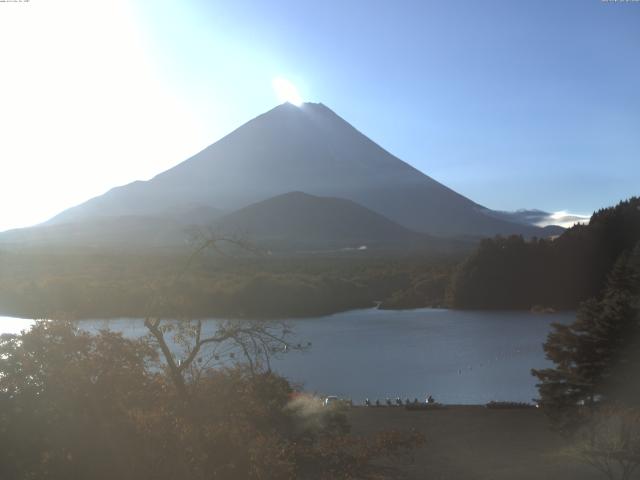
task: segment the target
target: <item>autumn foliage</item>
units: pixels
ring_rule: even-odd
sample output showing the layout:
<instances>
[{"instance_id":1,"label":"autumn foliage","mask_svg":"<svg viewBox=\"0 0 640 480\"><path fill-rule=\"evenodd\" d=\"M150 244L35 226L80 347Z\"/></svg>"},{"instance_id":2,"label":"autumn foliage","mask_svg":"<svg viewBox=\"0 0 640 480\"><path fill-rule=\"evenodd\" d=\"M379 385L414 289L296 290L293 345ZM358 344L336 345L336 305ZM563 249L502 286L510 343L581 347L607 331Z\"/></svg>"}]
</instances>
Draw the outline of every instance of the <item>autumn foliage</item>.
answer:
<instances>
[{"instance_id":1,"label":"autumn foliage","mask_svg":"<svg viewBox=\"0 0 640 480\"><path fill-rule=\"evenodd\" d=\"M386 478L380 460L409 453L424 440L414 433L386 432L372 438L360 438L351 434L344 414L340 410L316 409L310 413L291 406L291 387L285 379L267 371L256 372L242 366L208 371L190 384L187 399L178 393L154 347L148 340L130 340L108 330L93 336L65 322L39 322L25 334L0 336L0 478L31 479L160 479L293 479Z\"/></svg>"}]
</instances>

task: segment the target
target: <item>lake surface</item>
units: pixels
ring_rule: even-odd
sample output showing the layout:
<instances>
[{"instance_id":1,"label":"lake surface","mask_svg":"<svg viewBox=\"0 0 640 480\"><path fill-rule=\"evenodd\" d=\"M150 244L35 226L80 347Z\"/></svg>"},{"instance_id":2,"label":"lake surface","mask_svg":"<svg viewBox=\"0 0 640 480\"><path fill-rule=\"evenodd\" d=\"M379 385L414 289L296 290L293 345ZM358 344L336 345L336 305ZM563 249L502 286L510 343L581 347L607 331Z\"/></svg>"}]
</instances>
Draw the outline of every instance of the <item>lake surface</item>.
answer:
<instances>
[{"instance_id":1,"label":"lake surface","mask_svg":"<svg viewBox=\"0 0 640 480\"><path fill-rule=\"evenodd\" d=\"M553 322L570 323L575 318L575 313L538 314L523 312L458 311L442 309L425 309L394 311L366 309L313 318L288 320L295 337L294 342L313 342L307 352L288 352L272 361L272 368L309 392L352 398L355 403L362 403L366 397L372 401L398 397L423 400L430 393L439 402L451 404L480 404L493 400L531 402L537 395L536 380L530 373L531 368L543 368L552 364L545 359L542 346ZM109 328L133 337L146 334L141 319L118 319L114 320L88 320L81 323L83 328L90 330ZM29 326L30 320L0 317L0 332L17 332ZM209 328L215 328L216 320L207 320Z\"/></svg>"}]
</instances>

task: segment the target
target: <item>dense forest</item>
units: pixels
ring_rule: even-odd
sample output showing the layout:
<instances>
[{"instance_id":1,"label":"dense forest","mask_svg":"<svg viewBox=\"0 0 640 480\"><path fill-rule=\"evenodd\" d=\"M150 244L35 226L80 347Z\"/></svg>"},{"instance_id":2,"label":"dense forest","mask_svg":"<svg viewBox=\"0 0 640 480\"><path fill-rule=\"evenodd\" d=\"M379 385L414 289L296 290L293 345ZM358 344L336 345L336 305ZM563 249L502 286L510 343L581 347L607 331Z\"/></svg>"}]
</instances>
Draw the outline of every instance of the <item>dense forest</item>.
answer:
<instances>
[{"instance_id":1,"label":"dense forest","mask_svg":"<svg viewBox=\"0 0 640 480\"><path fill-rule=\"evenodd\" d=\"M444 256L379 257L375 256L327 256L283 257L246 254L227 257L208 252L188 265L189 252L129 253L78 251L0 251L0 305L4 314L36 318L108 318L134 316L139 317L151 314L180 318L201 318L213 316L260 318L312 316L381 304L381 308L411 308L443 305L450 275L460 258Z\"/></svg>"},{"instance_id":2,"label":"dense forest","mask_svg":"<svg viewBox=\"0 0 640 480\"><path fill-rule=\"evenodd\" d=\"M615 206L597 211L592 217L588 225L576 225L554 239L534 239L527 241L520 236L500 237L483 240L474 254L459 266L452 281L450 302L453 307L472 309L527 309L539 307L551 307L557 309L575 309L581 301L598 295L604 287L607 275L620 255L634 246L640 239L640 198L634 197Z\"/></svg>"}]
</instances>

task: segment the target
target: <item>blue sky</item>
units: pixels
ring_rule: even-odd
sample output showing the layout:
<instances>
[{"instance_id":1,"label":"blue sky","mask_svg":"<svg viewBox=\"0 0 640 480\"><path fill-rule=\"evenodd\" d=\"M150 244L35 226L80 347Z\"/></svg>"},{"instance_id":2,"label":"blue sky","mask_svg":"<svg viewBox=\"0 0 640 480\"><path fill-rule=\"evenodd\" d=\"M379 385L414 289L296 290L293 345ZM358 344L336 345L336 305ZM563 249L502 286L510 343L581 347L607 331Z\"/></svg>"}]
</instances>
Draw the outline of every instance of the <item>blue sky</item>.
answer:
<instances>
[{"instance_id":1,"label":"blue sky","mask_svg":"<svg viewBox=\"0 0 640 480\"><path fill-rule=\"evenodd\" d=\"M322 1L211 1L199 0L139 2L76 2L71 21L61 4L49 12L36 0L19 8L0 3L0 18L15 26L10 38L15 46L14 53L0 52L14 73L11 94L32 98L34 89L43 95L20 126L15 116L0 112L0 125L15 137L27 128L56 138L47 147L48 162L68 162L77 181L50 193L47 210L27 211L0 222L0 227L31 223L122 183L149 177L181 161L253 117L278 104L271 85L273 77L284 76L296 85L305 100L322 102L388 150L448 186L490 208L508 210L526 207L587 213L640 192L640 2L603 2L599 0L474 1ZM5 178L17 164L27 165L13 182L13 199L34 168L45 168L42 151L30 146L26 154L17 139L12 149L0 147ZM50 104L56 93L47 77L34 75L34 67L53 57L63 66L53 74L62 87L71 84L63 104ZM65 142L78 138L74 131L83 130L85 145L69 152ZM40 13L50 30L28 30ZM29 33L35 46L24 53L20 45ZM5 77L0 82L0 101L8 98ZM48 180L56 179L60 169L50 168ZM24 102L12 101L16 111L24 112ZM47 52L43 42L63 46ZM65 33L71 37L67 43L58 38ZM33 125L44 114L48 121ZM96 153L95 144L105 147Z\"/></svg>"}]
</instances>

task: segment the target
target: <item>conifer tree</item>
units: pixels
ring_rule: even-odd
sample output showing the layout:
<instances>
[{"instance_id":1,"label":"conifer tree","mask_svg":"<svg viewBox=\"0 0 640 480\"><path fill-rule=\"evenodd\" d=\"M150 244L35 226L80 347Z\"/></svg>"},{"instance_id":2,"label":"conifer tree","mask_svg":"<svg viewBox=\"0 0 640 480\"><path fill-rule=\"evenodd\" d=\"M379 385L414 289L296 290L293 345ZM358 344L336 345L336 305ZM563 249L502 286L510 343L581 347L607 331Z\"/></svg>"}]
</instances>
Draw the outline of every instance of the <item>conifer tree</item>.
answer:
<instances>
[{"instance_id":1,"label":"conifer tree","mask_svg":"<svg viewBox=\"0 0 640 480\"><path fill-rule=\"evenodd\" d=\"M570 325L554 324L554 331L550 333L544 347L547 357L555 363L554 368L531 371L539 380L540 403L559 429L567 431L577 426L584 417L584 407L591 408L604 404L640 405L639 371L640 329L640 242L632 251L624 253L618 259L609 275L605 290L600 299L591 299L583 303L578 311L576 321Z\"/></svg>"}]
</instances>

